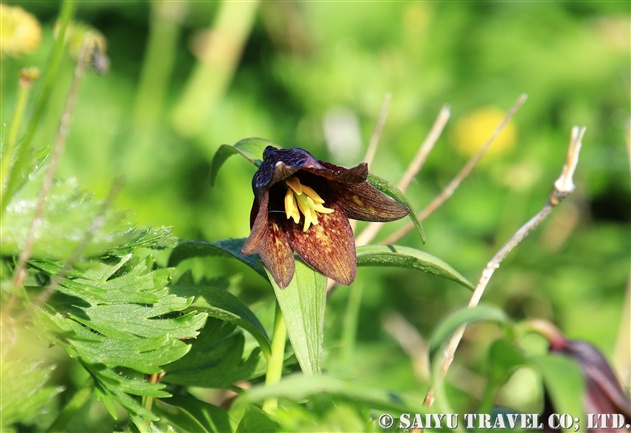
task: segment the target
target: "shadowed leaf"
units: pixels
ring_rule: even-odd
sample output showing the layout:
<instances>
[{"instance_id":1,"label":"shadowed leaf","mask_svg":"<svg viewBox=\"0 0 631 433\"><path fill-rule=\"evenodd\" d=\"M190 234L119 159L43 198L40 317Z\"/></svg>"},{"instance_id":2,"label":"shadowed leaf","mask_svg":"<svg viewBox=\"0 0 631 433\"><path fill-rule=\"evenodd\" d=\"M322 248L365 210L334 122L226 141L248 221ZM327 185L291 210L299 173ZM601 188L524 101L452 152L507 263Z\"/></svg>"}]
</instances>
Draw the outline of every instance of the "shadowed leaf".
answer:
<instances>
[{"instance_id":1,"label":"shadowed leaf","mask_svg":"<svg viewBox=\"0 0 631 433\"><path fill-rule=\"evenodd\" d=\"M269 145L280 149L279 145L271 141L259 138L248 138L239 141L234 146L226 145L221 145L213 157L210 170L210 184L213 188L219 170L228 158L235 154L239 154L258 167L261 163L263 158L263 151Z\"/></svg>"}]
</instances>

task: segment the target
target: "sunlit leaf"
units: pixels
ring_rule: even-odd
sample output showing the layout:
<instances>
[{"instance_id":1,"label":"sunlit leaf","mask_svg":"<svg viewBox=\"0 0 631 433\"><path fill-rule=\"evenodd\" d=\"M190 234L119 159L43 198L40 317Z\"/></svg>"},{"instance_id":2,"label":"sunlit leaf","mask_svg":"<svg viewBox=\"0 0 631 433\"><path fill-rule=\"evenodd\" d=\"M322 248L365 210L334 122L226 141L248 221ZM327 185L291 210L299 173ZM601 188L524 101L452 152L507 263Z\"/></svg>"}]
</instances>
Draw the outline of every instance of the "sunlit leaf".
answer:
<instances>
[{"instance_id":1,"label":"sunlit leaf","mask_svg":"<svg viewBox=\"0 0 631 433\"><path fill-rule=\"evenodd\" d=\"M63 391L64 387L56 386L45 386L54 370L54 366L42 366L42 361L13 361L1 360L0 365L0 377L2 385L0 389L0 427L4 428L20 420L31 418L41 413L44 405L56 395Z\"/></svg>"},{"instance_id":2,"label":"sunlit leaf","mask_svg":"<svg viewBox=\"0 0 631 433\"><path fill-rule=\"evenodd\" d=\"M326 277L309 267L301 261L296 260L295 274L291 282L285 289L281 289L270 275L269 279L274 289L277 300L282 312L287 326L287 330L294 352L304 374L309 375L316 375L321 373L323 340L324 314L326 299Z\"/></svg>"},{"instance_id":3,"label":"sunlit leaf","mask_svg":"<svg viewBox=\"0 0 631 433\"><path fill-rule=\"evenodd\" d=\"M427 242L421 222L417 217L413 206L407 198L397 187L386 180L373 174L368 174L367 182L383 193L409 208L410 212L409 216L420 235L423 243Z\"/></svg>"},{"instance_id":4,"label":"sunlit leaf","mask_svg":"<svg viewBox=\"0 0 631 433\"><path fill-rule=\"evenodd\" d=\"M109 209L101 216L102 201L94 199L93 195L79 190L77 179L72 178L61 181L55 181L46 201L46 207L41 217L40 228L36 233L32 251L32 258L67 259L83 240L96 218L103 218L103 226L93 234L84 252L87 257L101 254L113 247L133 239L137 234L130 220L131 213L118 213ZM3 218L3 223L0 229L0 247L3 255L18 255L27 240L38 203L45 171L41 167L24 186L16 192L7 206Z\"/></svg>"},{"instance_id":5,"label":"sunlit leaf","mask_svg":"<svg viewBox=\"0 0 631 433\"><path fill-rule=\"evenodd\" d=\"M269 146L280 148L279 145L271 141L259 138L248 138L239 141L234 146L226 145L221 145L213 157L210 170L210 184L212 188L214 186L216 177L219 170L228 158L235 154L239 154L258 167L261 163L263 158L263 152L266 147Z\"/></svg>"},{"instance_id":6,"label":"sunlit leaf","mask_svg":"<svg viewBox=\"0 0 631 433\"><path fill-rule=\"evenodd\" d=\"M370 266L395 267L418 270L422 272L433 274L456 282L470 289L473 289L473 285L459 273L445 262L425 252L409 247L393 245L366 245L357 248L357 266Z\"/></svg>"}]
</instances>

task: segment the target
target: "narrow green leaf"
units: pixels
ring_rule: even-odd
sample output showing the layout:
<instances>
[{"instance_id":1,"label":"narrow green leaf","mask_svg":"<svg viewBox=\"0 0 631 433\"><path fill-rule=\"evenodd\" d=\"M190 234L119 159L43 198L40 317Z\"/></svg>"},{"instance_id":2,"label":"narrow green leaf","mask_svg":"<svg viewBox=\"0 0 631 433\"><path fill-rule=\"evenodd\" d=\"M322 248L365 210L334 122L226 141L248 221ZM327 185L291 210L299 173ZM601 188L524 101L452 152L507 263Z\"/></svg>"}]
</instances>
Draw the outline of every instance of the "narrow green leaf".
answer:
<instances>
[{"instance_id":1,"label":"narrow green leaf","mask_svg":"<svg viewBox=\"0 0 631 433\"><path fill-rule=\"evenodd\" d=\"M529 364L522 351L516 346L510 342L504 339L497 339L491 346L488 353L489 357L489 374L492 379L499 384L507 380L514 371L520 367Z\"/></svg>"},{"instance_id":2,"label":"narrow green leaf","mask_svg":"<svg viewBox=\"0 0 631 433\"><path fill-rule=\"evenodd\" d=\"M356 403L362 403L376 409L408 412L427 413L428 409L423 406L421 402L417 402L400 395L391 392L359 385L325 375L315 376L307 376L303 374L292 374L283 378L280 382L272 385L259 385L255 386L243 394L235 401L234 406L239 407L253 403L257 403L270 398L282 398L294 401L302 401L323 393L344 398Z\"/></svg>"},{"instance_id":3,"label":"narrow green leaf","mask_svg":"<svg viewBox=\"0 0 631 433\"><path fill-rule=\"evenodd\" d=\"M185 409L166 402L167 401L157 400L154 404L153 411L159 416L169 421L169 422L183 431L188 432L209 433L214 431L207 428Z\"/></svg>"},{"instance_id":4,"label":"narrow green leaf","mask_svg":"<svg viewBox=\"0 0 631 433\"><path fill-rule=\"evenodd\" d=\"M555 354L547 354L549 355L529 357L529 360L537 371L539 371L542 376L545 387L549 395L556 413L569 414L574 418L578 418L581 420L586 420L585 408L583 398L585 394L585 380L577 363L564 356Z\"/></svg>"},{"instance_id":5,"label":"narrow green leaf","mask_svg":"<svg viewBox=\"0 0 631 433\"><path fill-rule=\"evenodd\" d=\"M214 187L215 182L218 171L229 157L235 154L239 154L258 167L262 161L264 149L269 145L280 149L279 145L271 141L259 138L248 138L239 141L234 146L226 145L221 145L215 154L211 163L210 174L210 183L211 187Z\"/></svg>"},{"instance_id":6,"label":"narrow green leaf","mask_svg":"<svg viewBox=\"0 0 631 433\"><path fill-rule=\"evenodd\" d=\"M317 375L321 373L323 338L324 313L326 300L326 277L309 267L300 260L296 260L295 274L291 282L285 289L280 289L270 274L269 279L274 289L276 297L286 322L289 339L302 370L305 375Z\"/></svg>"},{"instance_id":7,"label":"narrow green leaf","mask_svg":"<svg viewBox=\"0 0 631 433\"><path fill-rule=\"evenodd\" d=\"M256 368L261 351L256 347L247 359L243 359L245 339L242 332L235 332L236 326L232 323L210 318L197 339L186 340L185 344L190 348L190 352L182 358L163 367L166 373L161 382L192 386L218 388L227 387L238 381L247 379Z\"/></svg>"},{"instance_id":8,"label":"narrow green leaf","mask_svg":"<svg viewBox=\"0 0 631 433\"><path fill-rule=\"evenodd\" d=\"M265 355L269 357L270 351L270 342L266 332L263 326L251 310L241 301L229 292L225 290L207 286L185 285L176 285L169 288L170 293L182 297L193 297L194 301L189 308L202 309L211 317L226 321L233 323L249 332L256 339Z\"/></svg>"},{"instance_id":9,"label":"narrow green leaf","mask_svg":"<svg viewBox=\"0 0 631 433\"><path fill-rule=\"evenodd\" d=\"M473 284L445 262L438 258L425 252L409 247L394 245L366 245L357 248L357 266L371 266L396 267L419 270L419 271L436 275L456 282L470 289L474 288Z\"/></svg>"},{"instance_id":10,"label":"narrow green leaf","mask_svg":"<svg viewBox=\"0 0 631 433\"><path fill-rule=\"evenodd\" d=\"M472 308L463 308L454 312L441 321L435 329L434 333L431 338L430 345L430 360L433 360L437 352L441 347L461 325L487 321L506 323L510 320L504 311L496 306L482 304Z\"/></svg>"},{"instance_id":11,"label":"narrow green leaf","mask_svg":"<svg viewBox=\"0 0 631 433\"><path fill-rule=\"evenodd\" d=\"M386 180L373 174L368 174L367 182L383 193L409 208L410 212L409 216L419 233L424 244L426 241L424 231L421 222L417 217L414 208L407 198L397 187Z\"/></svg>"},{"instance_id":12,"label":"narrow green leaf","mask_svg":"<svg viewBox=\"0 0 631 433\"><path fill-rule=\"evenodd\" d=\"M281 428L279 424L269 418L269 416L262 410L255 406L249 406L246 410L244 415L236 430L236 433L273 433L280 432Z\"/></svg>"},{"instance_id":13,"label":"narrow green leaf","mask_svg":"<svg viewBox=\"0 0 631 433\"><path fill-rule=\"evenodd\" d=\"M267 276L261 263L258 255L248 256L241 255L240 251L246 239L231 239L214 242L214 243L202 241L193 241L185 242L177 246L173 251L169 259L169 266L172 267L187 259L198 257L206 257L210 256L234 258L244 263L261 275L267 279Z\"/></svg>"}]
</instances>

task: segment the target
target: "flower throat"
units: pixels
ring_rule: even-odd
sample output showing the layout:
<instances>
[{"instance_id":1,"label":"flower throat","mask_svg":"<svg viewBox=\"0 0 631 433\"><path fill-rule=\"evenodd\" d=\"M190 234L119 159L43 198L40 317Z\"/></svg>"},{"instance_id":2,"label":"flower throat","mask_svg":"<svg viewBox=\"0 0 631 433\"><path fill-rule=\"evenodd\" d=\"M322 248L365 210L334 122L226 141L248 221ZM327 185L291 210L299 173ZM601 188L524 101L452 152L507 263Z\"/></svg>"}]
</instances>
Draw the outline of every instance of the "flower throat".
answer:
<instances>
[{"instance_id":1,"label":"flower throat","mask_svg":"<svg viewBox=\"0 0 631 433\"><path fill-rule=\"evenodd\" d=\"M312 224L319 225L318 213L329 214L335 210L323 207L324 200L311 188L302 184L296 176L286 180L285 183L288 187L285 197L285 211L287 219L292 218L297 225L300 220L300 212L305 216L303 231L306 232Z\"/></svg>"}]
</instances>

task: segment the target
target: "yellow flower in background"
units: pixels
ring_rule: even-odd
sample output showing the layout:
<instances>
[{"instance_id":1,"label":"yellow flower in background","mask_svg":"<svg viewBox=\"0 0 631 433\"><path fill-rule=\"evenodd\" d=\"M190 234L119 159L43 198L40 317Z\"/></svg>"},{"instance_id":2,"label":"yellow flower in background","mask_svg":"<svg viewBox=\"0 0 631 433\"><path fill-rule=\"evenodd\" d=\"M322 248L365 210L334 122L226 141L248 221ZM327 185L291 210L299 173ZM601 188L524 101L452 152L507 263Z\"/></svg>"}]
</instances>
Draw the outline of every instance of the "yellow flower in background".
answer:
<instances>
[{"instance_id":1,"label":"yellow flower in background","mask_svg":"<svg viewBox=\"0 0 631 433\"><path fill-rule=\"evenodd\" d=\"M493 107L483 107L458 120L455 126L453 140L458 151L462 154L468 156L472 155L478 151L481 147L491 136L506 114L504 111ZM511 149L516 141L517 131L515 124L511 120L504 128L500 134L493 142L487 152L490 154L497 154Z\"/></svg>"},{"instance_id":2,"label":"yellow flower in background","mask_svg":"<svg viewBox=\"0 0 631 433\"><path fill-rule=\"evenodd\" d=\"M32 53L38 46L41 40L41 26L35 17L20 7L13 7L0 3L0 52L2 56L6 55L18 58L20 55Z\"/></svg>"}]
</instances>

